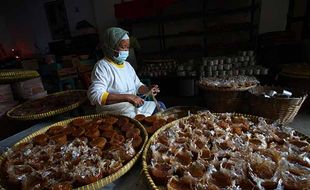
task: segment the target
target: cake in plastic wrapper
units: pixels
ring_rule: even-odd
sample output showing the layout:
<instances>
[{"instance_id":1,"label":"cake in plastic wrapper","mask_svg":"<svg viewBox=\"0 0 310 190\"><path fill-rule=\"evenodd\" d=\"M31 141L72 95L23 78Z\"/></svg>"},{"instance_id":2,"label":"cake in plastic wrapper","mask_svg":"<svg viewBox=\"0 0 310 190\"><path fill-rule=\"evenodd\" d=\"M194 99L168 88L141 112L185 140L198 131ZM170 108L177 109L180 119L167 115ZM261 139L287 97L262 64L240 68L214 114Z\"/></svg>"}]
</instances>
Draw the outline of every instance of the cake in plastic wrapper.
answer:
<instances>
[{"instance_id":1,"label":"cake in plastic wrapper","mask_svg":"<svg viewBox=\"0 0 310 190\"><path fill-rule=\"evenodd\" d=\"M214 77L207 77L200 80L199 83L200 87L205 88L217 88L236 89L241 89L255 86L255 85L259 84L259 81L254 77L240 75L238 76L233 76L220 78Z\"/></svg>"}]
</instances>

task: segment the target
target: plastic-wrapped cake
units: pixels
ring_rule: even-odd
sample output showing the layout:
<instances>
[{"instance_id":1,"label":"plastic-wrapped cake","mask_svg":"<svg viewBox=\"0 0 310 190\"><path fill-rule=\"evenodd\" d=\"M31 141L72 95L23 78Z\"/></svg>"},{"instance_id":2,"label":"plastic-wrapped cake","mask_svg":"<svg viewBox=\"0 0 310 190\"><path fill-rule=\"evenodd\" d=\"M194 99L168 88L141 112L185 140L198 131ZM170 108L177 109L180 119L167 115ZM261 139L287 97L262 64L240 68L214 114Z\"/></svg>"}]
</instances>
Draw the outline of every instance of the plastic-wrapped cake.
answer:
<instances>
[{"instance_id":1,"label":"plastic-wrapped cake","mask_svg":"<svg viewBox=\"0 0 310 190\"><path fill-rule=\"evenodd\" d=\"M54 126L50 128L44 133L36 136L28 142L19 144L11 149L6 153L1 165L1 182L7 183L2 185L11 189L70 189L92 183L102 178L110 175L116 172L132 159L141 148L145 138L137 125L133 123L130 119L122 116L106 116L88 120L79 118L72 121L66 126Z\"/></svg>"},{"instance_id":2,"label":"plastic-wrapped cake","mask_svg":"<svg viewBox=\"0 0 310 190\"><path fill-rule=\"evenodd\" d=\"M201 79L199 82L200 87L205 88L218 88L237 89L245 89L256 85L260 82L254 77L246 76L239 75L241 76L223 77L224 78L209 77Z\"/></svg>"},{"instance_id":3,"label":"plastic-wrapped cake","mask_svg":"<svg viewBox=\"0 0 310 190\"><path fill-rule=\"evenodd\" d=\"M205 111L205 113L184 118L167 125L160 132L154 134L144 154L144 165L146 174L150 182L156 185L156 187L171 190L195 190L210 189L214 190L231 189L237 190L272 189L310 189L310 144L299 136L292 130L278 127L276 124L267 124L263 118L259 118L257 122L244 117L230 114L223 114L215 115Z\"/></svg>"}]
</instances>

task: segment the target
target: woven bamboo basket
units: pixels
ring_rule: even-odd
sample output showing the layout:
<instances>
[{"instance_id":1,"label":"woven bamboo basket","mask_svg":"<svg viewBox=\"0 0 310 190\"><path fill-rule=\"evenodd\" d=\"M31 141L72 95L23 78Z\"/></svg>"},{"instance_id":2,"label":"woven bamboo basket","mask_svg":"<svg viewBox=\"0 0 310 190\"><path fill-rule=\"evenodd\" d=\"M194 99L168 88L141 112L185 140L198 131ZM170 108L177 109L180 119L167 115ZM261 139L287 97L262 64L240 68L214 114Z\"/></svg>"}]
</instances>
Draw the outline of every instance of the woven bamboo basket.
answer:
<instances>
[{"instance_id":1,"label":"woven bamboo basket","mask_svg":"<svg viewBox=\"0 0 310 190\"><path fill-rule=\"evenodd\" d=\"M199 85L203 97L203 101L202 103L205 107L214 112L233 112L244 113L246 109L245 104L246 95L246 91L255 87L256 85L249 86L240 88L228 88L210 87L206 87Z\"/></svg>"},{"instance_id":2,"label":"woven bamboo basket","mask_svg":"<svg viewBox=\"0 0 310 190\"><path fill-rule=\"evenodd\" d=\"M10 119L27 121L30 120L37 120L53 116L61 114L74 109L78 107L86 101L87 99L85 90L67 90L69 91L56 92L58 93L51 94L42 98L37 99L28 101L13 108L9 111L8 110L7 115ZM74 93L85 93L85 98L80 99L79 101L73 104L61 107L61 108L37 114L21 115L15 115L14 112L16 109L20 109L22 107L27 104L30 104L35 101L42 101L44 105L44 99L46 100L52 97L57 96L55 97L60 97L64 95L67 95L68 93L73 95L74 97Z\"/></svg>"},{"instance_id":3,"label":"woven bamboo basket","mask_svg":"<svg viewBox=\"0 0 310 190\"><path fill-rule=\"evenodd\" d=\"M40 76L38 72L33 70L1 70L0 73L0 83L6 83L19 81L27 79L35 78Z\"/></svg>"},{"instance_id":4,"label":"woven bamboo basket","mask_svg":"<svg viewBox=\"0 0 310 190\"><path fill-rule=\"evenodd\" d=\"M282 98L278 97L266 98L262 96L258 96L264 92L267 92L271 90L281 91L284 89L280 87L268 86L258 86L250 90L249 89L250 95L249 100L250 110L249 112L254 115L269 118L273 120L279 120L280 123L285 124L292 122L297 114L303 103L307 97L307 95L297 91L292 91L294 96L293 98Z\"/></svg>"},{"instance_id":5,"label":"woven bamboo basket","mask_svg":"<svg viewBox=\"0 0 310 190\"><path fill-rule=\"evenodd\" d=\"M142 152L148 140L148 135L146 131L142 125L137 121L131 118L125 116L121 116L127 118L138 127L141 131L141 132L143 139L143 144L140 149L136 154L129 162L116 172L93 183L83 186L77 188L76 190L92 190L99 189L105 186L106 185L111 183L122 176L130 170L138 159ZM78 118L89 119L99 118L105 116L113 116L118 117L118 115L108 114L98 114L94 115L91 115L78 117L58 122L52 125L43 128L35 132L21 140L13 146L17 146L21 143L27 142L29 141L36 136L44 133L50 128L56 126L63 126L68 124L73 120ZM8 151L3 153L0 157L0 165L2 165L2 161L4 160L6 155L7 155ZM0 185L0 189L6 190L2 187L2 186ZM0 178L0 184L1 184L3 183Z\"/></svg>"},{"instance_id":6,"label":"woven bamboo basket","mask_svg":"<svg viewBox=\"0 0 310 190\"><path fill-rule=\"evenodd\" d=\"M155 132L149 140L146 145L142 155L142 160L143 172L148 183L148 184L152 190L162 190L167 188L160 186L156 185L149 172L149 171L148 167L151 156L150 153L150 145L157 139L159 134L167 129L171 128L172 127L181 121L183 121L187 119L189 117L185 117L178 120L172 122L166 125ZM259 117L257 116L242 114L236 113L232 115L239 116L241 116L245 117L251 121L255 123L256 123L259 121ZM301 137L301 139L306 140L309 142L310 142L310 138L302 133L297 132L295 133ZM271 123L272 121L268 119L266 119L267 124L268 123ZM215 113L213 114L217 115L220 113Z\"/></svg>"}]
</instances>

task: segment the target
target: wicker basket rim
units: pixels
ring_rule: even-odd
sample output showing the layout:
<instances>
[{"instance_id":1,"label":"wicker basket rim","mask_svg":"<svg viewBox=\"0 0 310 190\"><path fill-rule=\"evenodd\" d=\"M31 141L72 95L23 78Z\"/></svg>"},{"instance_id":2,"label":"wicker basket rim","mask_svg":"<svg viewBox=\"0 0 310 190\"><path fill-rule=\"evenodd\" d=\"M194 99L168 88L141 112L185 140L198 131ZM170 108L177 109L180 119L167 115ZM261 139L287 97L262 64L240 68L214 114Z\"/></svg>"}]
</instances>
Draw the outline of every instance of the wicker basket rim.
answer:
<instances>
[{"instance_id":1,"label":"wicker basket rim","mask_svg":"<svg viewBox=\"0 0 310 190\"><path fill-rule=\"evenodd\" d=\"M308 96L309 95L305 94L301 97L288 98L280 97L275 97L265 98L265 97L253 94L253 96L254 96L258 98L265 99L269 99L271 101L277 101L275 100L290 102L293 104L295 104L292 102L296 102L296 104L300 104L301 100L303 103L303 99L304 101Z\"/></svg>"},{"instance_id":2,"label":"wicker basket rim","mask_svg":"<svg viewBox=\"0 0 310 190\"><path fill-rule=\"evenodd\" d=\"M291 97L287 98L283 97L270 97L270 99L288 100L298 100L307 98L308 94L306 92L302 92L298 90L294 89L288 89L291 91L295 94L301 95L298 97ZM267 85L263 86L259 85L260 86L257 86L251 89L249 89L249 93L250 93L255 96L260 97L259 94L256 93L260 90L268 89L273 90L271 89L276 90L284 90L284 88L279 86L265 86Z\"/></svg>"},{"instance_id":3,"label":"wicker basket rim","mask_svg":"<svg viewBox=\"0 0 310 190\"><path fill-rule=\"evenodd\" d=\"M121 116L127 118L138 126L142 132L144 139L143 145L142 145L140 149L132 159L128 162L120 169L116 172L110 175L98 180L98 181L87 185L76 188L76 190L92 190L99 189L110 183L111 183L122 176L130 170L138 159L142 153L148 141L148 135L145 129L142 125L141 123L136 120L126 116ZM95 115L90 115L77 117L61 121L58 122L40 129L25 137L13 145L13 147L16 146L21 143L26 142L30 140L36 136L45 132L50 128L55 126L64 125L65 125L71 122L72 120L80 118L87 119L92 119L105 116L118 116L120 115L110 114L93 114ZM7 150L0 155L0 166L8 152ZM0 183L0 189L4 189Z\"/></svg>"},{"instance_id":4,"label":"wicker basket rim","mask_svg":"<svg viewBox=\"0 0 310 190\"><path fill-rule=\"evenodd\" d=\"M0 83L6 83L14 81L19 81L28 79L35 78L40 76L38 72L34 70L1 70L0 73Z\"/></svg>"},{"instance_id":5,"label":"wicker basket rim","mask_svg":"<svg viewBox=\"0 0 310 190\"><path fill-rule=\"evenodd\" d=\"M25 103L18 105L14 107L10 110L6 114L9 118L17 120L36 120L41 119L52 116L56 115L69 111L78 107L82 104L87 100L87 97L83 98L79 101L76 103L54 110L42 113L29 115L22 115L16 116L18 115L12 115L13 112L17 109L30 102L35 101L42 100L42 99L54 96L60 96L64 94L70 93L81 92L79 93L86 92L85 90L69 90L67 91L57 92L41 98L33 100L26 101Z\"/></svg>"},{"instance_id":6,"label":"wicker basket rim","mask_svg":"<svg viewBox=\"0 0 310 190\"><path fill-rule=\"evenodd\" d=\"M198 83L199 88L204 89L202 90L207 90L222 91L246 91L253 88L257 86L257 84L254 84L250 86L237 88L225 87L208 86L205 86Z\"/></svg>"},{"instance_id":7,"label":"wicker basket rim","mask_svg":"<svg viewBox=\"0 0 310 190\"><path fill-rule=\"evenodd\" d=\"M40 74L35 70L0 70L0 77L5 76L3 77L7 76L22 75L29 75Z\"/></svg>"}]
</instances>

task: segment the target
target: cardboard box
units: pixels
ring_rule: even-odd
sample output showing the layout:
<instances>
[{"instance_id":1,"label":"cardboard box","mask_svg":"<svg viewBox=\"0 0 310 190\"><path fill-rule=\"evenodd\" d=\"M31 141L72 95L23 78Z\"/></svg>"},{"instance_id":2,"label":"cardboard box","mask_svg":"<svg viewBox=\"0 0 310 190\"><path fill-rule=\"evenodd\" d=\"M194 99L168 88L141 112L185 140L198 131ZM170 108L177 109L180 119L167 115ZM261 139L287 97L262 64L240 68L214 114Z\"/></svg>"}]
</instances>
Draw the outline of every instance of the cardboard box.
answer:
<instances>
[{"instance_id":1,"label":"cardboard box","mask_svg":"<svg viewBox=\"0 0 310 190\"><path fill-rule=\"evenodd\" d=\"M40 77L36 78L24 81L14 83L13 85L12 83L12 88L15 95L20 99L27 99L30 97L40 93L44 92L44 87L42 81Z\"/></svg>"},{"instance_id":2,"label":"cardboard box","mask_svg":"<svg viewBox=\"0 0 310 190\"><path fill-rule=\"evenodd\" d=\"M60 77L70 75L76 75L77 73L77 69L73 67L68 67L70 68L66 68L58 69L56 72L58 77Z\"/></svg>"}]
</instances>

